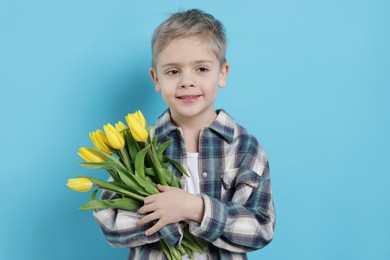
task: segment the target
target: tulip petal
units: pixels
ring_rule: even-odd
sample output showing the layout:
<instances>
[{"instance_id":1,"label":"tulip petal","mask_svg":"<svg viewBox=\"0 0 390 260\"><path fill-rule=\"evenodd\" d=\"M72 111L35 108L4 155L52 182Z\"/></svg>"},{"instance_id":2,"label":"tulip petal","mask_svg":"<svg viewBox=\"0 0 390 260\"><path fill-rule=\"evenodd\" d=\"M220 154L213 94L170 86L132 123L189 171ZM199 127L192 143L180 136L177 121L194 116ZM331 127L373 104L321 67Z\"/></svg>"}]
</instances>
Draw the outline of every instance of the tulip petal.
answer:
<instances>
[{"instance_id":1,"label":"tulip petal","mask_svg":"<svg viewBox=\"0 0 390 260\"><path fill-rule=\"evenodd\" d=\"M107 137L109 143L111 147L112 147L115 149L120 150L124 147L125 143L123 135L120 134L115 127L110 124L106 124L105 126L104 124L104 131Z\"/></svg>"},{"instance_id":2,"label":"tulip petal","mask_svg":"<svg viewBox=\"0 0 390 260\"><path fill-rule=\"evenodd\" d=\"M78 155L83 159L88 162L102 162L106 161L104 157L98 154L89 148L83 147L82 146L79 150Z\"/></svg>"},{"instance_id":3,"label":"tulip petal","mask_svg":"<svg viewBox=\"0 0 390 260\"><path fill-rule=\"evenodd\" d=\"M129 128L123 123L124 122L118 121L119 122L115 124L115 127L119 133L120 131L121 133L127 129Z\"/></svg>"},{"instance_id":4,"label":"tulip petal","mask_svg":"<svg viewBox=\"0 0 390 260\"><path fill-rule=\"evenodd\" d=\"M139 109L136 113L138 119L142 126L145 128L147 127L146 120L143 115L141 111Z\"/></svg>"},{"instance_id":5,"label":"tulip petal","mask_svg":"<svg viewBox=\"0 0 390 260\"><path fill-rule=\"evenodd\" d=\"M126 117L126 119L129 125L130 129L130 131L135 140L139 142L145 142L147 139L149 135L148 131L146 129L138 119L133 115Z\"/></svg>"},{"instance_id":6,"label":"tulip petal","mask_svg":"<svg viewBox=\"0 0 390 260\"><path fill-rule=\"evenodd\" d=\"M105 152L109 154L113 154L113 153L106 143L108 142L107 138L104 133L100 130L98 130L98 131L90 133L90 138L95 147L99 150Z\"/></svg>"}]
</instances>

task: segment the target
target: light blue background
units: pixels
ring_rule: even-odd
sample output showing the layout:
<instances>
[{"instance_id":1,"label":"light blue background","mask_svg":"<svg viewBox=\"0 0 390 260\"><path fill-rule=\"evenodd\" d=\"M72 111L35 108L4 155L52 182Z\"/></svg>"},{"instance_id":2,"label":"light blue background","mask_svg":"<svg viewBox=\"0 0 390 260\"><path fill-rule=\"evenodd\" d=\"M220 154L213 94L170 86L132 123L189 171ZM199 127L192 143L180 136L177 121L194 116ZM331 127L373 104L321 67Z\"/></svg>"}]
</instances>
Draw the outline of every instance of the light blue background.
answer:
<instances>
[{"instance_id":1,"label":"light blue background","mask_svg":"<svg viewBox=\"0 0 390 260\"><path fill-rule=\"evenodd\" d=\"M153 122L166 106L155 91L148 74L151 57L149 42L154 28L171 13L183 8L197 7L213 14L225 24L229 37L228 58L232 66L227 88L221 91L217 103L259 138L270 158L274 197L278 217L274 241L264 249L249 254L249 259L317 259L390 259L390 169L389 165L390 127L389 117L390 81L390 3L384 0L350 1L182 1L176 0L150 1L86 1L63 0L9 1L1 0L0 5L1 169L0 204L0 259L126 259L127 249L112 249L105 241L90 212L79 211L77 207L88 199L88 194L73 193L65 185L67 179L77 174L91 173L77 165L80 160L76 154L79 147L91 145L87 134L108 122L114 123L136 109L141 109L149 122Z\"/></svg>"}]
</instances>

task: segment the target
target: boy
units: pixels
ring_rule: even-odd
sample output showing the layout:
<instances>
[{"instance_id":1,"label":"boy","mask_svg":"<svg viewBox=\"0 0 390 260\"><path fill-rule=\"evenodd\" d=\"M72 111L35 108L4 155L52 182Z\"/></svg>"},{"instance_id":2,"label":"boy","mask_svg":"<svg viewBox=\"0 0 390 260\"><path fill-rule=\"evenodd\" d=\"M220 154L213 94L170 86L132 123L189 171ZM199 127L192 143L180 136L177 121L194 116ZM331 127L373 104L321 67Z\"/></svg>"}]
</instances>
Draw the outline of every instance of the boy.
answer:
<instances>
[{"instance_id":1,"label":"boy","mask_svg":"<svg viewBox=\"0 0 390 260\"><path fill-rule=\"evenodd\" d=\"M198 254L195 259L246 259L246 252L263 247L272 240L275 221L275 215L272 198L268 161L264 152L255 138L237 123L223 110L213 110L218 88L225 86L229 68L225 58L226 42L223 26L215 17L195 9L174 14L157 28L153 34L152 47L153 60L150 72L156 91L160 92L169 109L160 117L151 131L151 135L158 135L160 144L172 138L172 143L165 152L167 156L179 161L189 170L191 178L183 177L175 167L171 169L182 181L183 189L158 185L161 193L145 198L144 205L136 212L108 209L97 211L94 214L108 241L113 247L131 247L129 259L164 259L164 254L157 240L164 238L171 246L177 246L181 241L182 225L188 224L191 233L207 241L208 245L204 254ZM105 197L112 196L106 192Z\"/></svg>"}]
</instances>

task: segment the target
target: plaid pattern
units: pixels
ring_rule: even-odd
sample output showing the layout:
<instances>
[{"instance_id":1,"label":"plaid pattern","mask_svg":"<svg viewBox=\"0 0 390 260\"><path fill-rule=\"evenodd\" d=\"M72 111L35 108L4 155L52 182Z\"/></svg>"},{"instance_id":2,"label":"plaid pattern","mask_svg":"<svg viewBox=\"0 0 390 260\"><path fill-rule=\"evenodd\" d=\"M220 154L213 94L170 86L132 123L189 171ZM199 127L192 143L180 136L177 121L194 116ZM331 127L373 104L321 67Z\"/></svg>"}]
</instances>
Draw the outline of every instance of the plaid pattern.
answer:
<instances>
[{"instance_id":1,"label":"plaid pattern","mask_svg":"<svg viewBox=\"0 0 390 260\"><path fill-rule=\"evenodd\" d=\"M223 110L217 110L218 115L216 120L208 127L201 130L199 144L199 167L201 196L205 205L204 218L201 223L189 222L190 232L195 235L209 241L207 252L209 259L247 259L246 252L262 248L272 240L275 221L275 212L272 197L268 160L256 138L239 125ZM140 217L137 213L120 210L106 209L94 212L95 217L109 243L115 247L131 247L129 259L166 259L157 241L162 237L172 245L179 245L182 234L182 223L167 225L155 234L149 237L145 236L144 232L151 224L147 226L140 226L136 224ZM152 135L158 135L160 144L172 138L173 142L167 149L165 155L179 161L186 167L186 150L181 130L172 123L169 111L166 111L158 120L151 132ZM172 167L171 169L178 177L182 176L178 169ZM102 196L113 196L107 193Z\"/></svg>"}]
</instances>

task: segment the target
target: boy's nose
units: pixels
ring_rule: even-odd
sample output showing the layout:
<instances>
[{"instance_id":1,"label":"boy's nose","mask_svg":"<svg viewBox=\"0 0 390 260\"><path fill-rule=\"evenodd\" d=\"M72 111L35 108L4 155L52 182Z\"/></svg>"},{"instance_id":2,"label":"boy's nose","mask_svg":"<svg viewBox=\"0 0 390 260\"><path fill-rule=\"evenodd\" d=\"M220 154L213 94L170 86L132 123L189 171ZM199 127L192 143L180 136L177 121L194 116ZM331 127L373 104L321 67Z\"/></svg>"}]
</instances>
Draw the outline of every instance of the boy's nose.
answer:
<instances>
[{"instance_id":1,"label":"boy's nose","mask_svg":"<svg viewBox=\"0 0 390 260\"><path fill-rule=\"evenodd\" d=\"M180 83L180 87L182 88L195 87L195 83L192 77L189 73L183 73L182 76Z\"/></svg>"},{"instance_id":2,"label":"boy's nose","mask_svg":"<svg viewBox=\"0 0 390 260\"><path fill-rule=\"evenodd\" d=\"M183 83L183 85L182 83L180 87L182 88L195 87L195 85L190 83Z\"/></svg>"}]
</instances>

